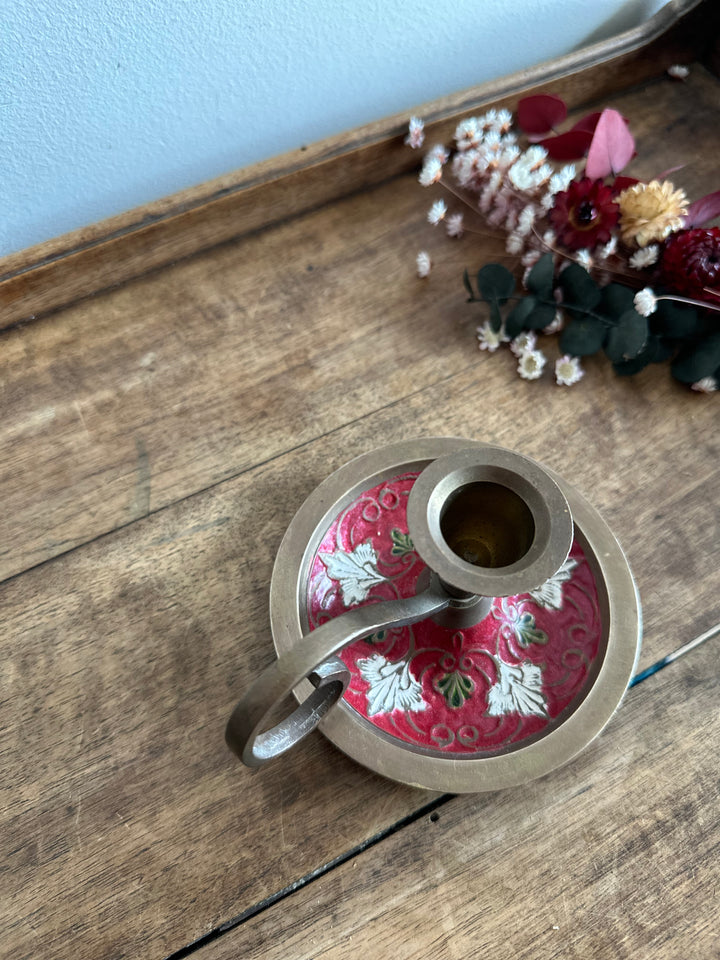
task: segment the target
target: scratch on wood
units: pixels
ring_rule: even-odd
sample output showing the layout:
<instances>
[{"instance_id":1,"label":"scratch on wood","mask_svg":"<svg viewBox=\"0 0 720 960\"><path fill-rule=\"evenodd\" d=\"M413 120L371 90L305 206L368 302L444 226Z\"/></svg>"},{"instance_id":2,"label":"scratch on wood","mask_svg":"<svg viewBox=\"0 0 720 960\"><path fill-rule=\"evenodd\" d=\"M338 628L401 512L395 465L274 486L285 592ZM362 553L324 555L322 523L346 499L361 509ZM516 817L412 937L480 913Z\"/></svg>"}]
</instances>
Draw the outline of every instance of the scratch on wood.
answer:
<instances>
[{"instance_id":1,"label":"scratch on wood","mask_svg":"<svg viewBox=\"0 0 720 960\"><path fill-rule=\"evenodd\" d=\"M136 436L135 441L137 457L136 468L136 481L133 500L131 506L131 513L134 519L138 519L147 515L150 510L151 484L151 472L149 456L142 437Z\"/></svg>"}]
</instances>

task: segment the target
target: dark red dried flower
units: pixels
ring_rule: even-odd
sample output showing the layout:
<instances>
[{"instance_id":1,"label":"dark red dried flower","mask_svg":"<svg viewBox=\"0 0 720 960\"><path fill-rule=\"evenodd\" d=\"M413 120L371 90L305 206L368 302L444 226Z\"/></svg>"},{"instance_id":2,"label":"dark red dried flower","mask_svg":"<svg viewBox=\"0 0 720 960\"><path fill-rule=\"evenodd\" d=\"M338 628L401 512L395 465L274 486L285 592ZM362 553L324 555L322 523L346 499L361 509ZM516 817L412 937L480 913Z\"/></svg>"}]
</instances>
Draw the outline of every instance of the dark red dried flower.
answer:
<instances>
[{"instance_id":1,"label":"dark red dried flower","mask_svg":"<svg viewBox=\"0 0 720 960\"><path fill-rule=\"evenodd\" d=\"M591 249L599 244L609 242L612 230L618 221L619 208L613 199L613 190L599 179L595 180L586 177L570 183L568 190L556 193L554 206L549 214L550 221L557 234L559 241L570 250Z\"/></svg>"},{"instance_id":2,"label":"dark red dried flower","mask_svg":"<svg viewBox=\"0 0 720 960\"><path fill-rule=\"evenodd\" d=\"M660 264L660 278L663 284L679 294L710 303L720 303L720 227L684 230L671 235L664 247Z\"/></svg>"}]
</instances>

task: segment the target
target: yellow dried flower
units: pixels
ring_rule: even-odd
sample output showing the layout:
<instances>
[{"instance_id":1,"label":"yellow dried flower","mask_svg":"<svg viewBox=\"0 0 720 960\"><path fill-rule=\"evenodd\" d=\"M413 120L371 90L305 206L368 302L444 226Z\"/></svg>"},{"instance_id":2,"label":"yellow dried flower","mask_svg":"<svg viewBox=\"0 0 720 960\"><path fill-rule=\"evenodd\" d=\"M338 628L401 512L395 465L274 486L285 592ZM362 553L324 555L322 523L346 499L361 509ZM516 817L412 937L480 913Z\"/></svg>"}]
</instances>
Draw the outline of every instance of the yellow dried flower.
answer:
<instances>
[{"instance_id":1,"label":"yellow dried flower","mask_svg":"<svg viewBox=\"0 0 720 960\"><path fill-rule=\"evenodd\" d=\"M663 240L672 232L681 228L687 211L687 197L682 189L676 190L670 181L659 182L655 180L649 183L639 183L622 191L617 200L620 210L620 219L619 224L623 241L627 243L635 242L639 247L645 247L650 243Z\"/></svg>"}]
</instances>

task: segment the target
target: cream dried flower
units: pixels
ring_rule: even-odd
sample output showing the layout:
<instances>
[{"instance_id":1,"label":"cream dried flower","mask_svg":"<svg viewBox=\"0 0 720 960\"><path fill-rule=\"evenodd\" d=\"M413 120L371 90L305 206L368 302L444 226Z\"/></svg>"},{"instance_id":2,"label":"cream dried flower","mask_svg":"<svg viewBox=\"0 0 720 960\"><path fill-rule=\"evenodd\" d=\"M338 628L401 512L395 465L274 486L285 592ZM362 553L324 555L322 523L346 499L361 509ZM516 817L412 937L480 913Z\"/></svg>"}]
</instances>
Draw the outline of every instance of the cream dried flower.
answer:
<instances>
[{"instance_id":1,"label":"cream dried flower","mask_svg":"<svg viewBox=\"0 0 720 960\"><path fill-rule=\"evenodd\" d=\"M409 121L409 130L404 142L415 150L423 146L424 140L424 125L422 120L416 116L412 116Z\"/></svg>"},{"instance_id":2,"label":"cream dried flower","mask_svg":"<svg viewBox=\"0 0 720 960\"><path fill-rule=\"evenodd\" d=\"M691 389L697 392L708 393L714 392L718 390L718 382L714 377L708 376L692 384Z\"/></svg>"},{"instance_id":3,"label":"cream dried flower","mask_svg":"<svg viewBox=\"0 0 720 960\"><path fill-rule=\"evenodd\" d=\"M494 331L490 322L487 321L477 328L478 345L480 350L486 350L490 353L495 352L503 342L507 342L507 338L502 327L499 332Z\"/></svg>"},{"instance_id":4,"label":"cream dried flower","mask_svg":"<svg viewBox=\"0 0 720 960\"><path fill-rule=\"evenodd\" d=\"M434 155L430 154L426 158L424 162L418 178L421 185L427 187L441 180L443 164Z\"/></svg>"},{"instance_id":5,"label":"cream dried flower","mask_svg":"<svg viewBox=\"0 0 720 960\"><path fill-rule=\"evenodd\" d=\"M652 288L646 287L636 293L634 297L634 305L636 312L643 316L647 317L654 313L657 308L657 299Z\"/></svg>"},{"instance_id":6,"label":"cream dried flower","mask_svg":"<svg viewBox=\"0 0 720 960\"><path fill-rule=\"evenodd\" d=\"M578 382L584 376L584 372L580 365L579 358L567 355L561 357L556 361L555 368L555 377L558 385L572 385Z\"/></svg>"},{"instance_id":7,"label":"cream dried flower","mask_svg":"<svg viewBox=\"0 0 720 960\"><path fill-rule=\"evenodd\" d=\"M534 380L539 378L542 374L546 361L545 355L540 350L530 350L522 353L519 359L517 370L518 374L524 379L529 380Z\"/></svg>"},{"instance_id":8,"label":"cream dried flower","mask_svg":"<svg viewBox=\"0 0 720 960\"><path fill-rule=\"evenodd\" d=\"M657 262L659 252L659 248L657 244L652 244L636 251L628 260L630 267L636 270L641 270L653 265Z\"/></svg>"},{"instance_id":9,"label":"cream dried flower","mask_svg":"<svg viewBox=\"0 0 720 960\"><path fill-rule=\"evenodd\" d=\"M428 222L433 225L437 225L442 220L443 220L447 211L447 207L444 200L440 199L433 203L427 215Z\"/></svg>"},{"instance_id":10,"label":"cream dried flower","mask_svg":"<svg viewBox=\"0 0 720 960\"><path fill-rule=\"evenodd\" d=\"M536 334L531 331L523 331L510 342L510 348L513 354L519 358L526 352L535 350L537 338Z\"/></svg>"},{"instance_id":11,"label":"cream dried flower","mask_svg":"<svg viewBox=\"0 0 720 960\"><path fill-rule=\"evenodd\" d=\"M428 276L431 269L432 262L430 256L427 251L421 251L417 254L416 263L417 274L419 278L424 278Z\"/></svg>"},{"instance_id":12,"label":"cream dried flower","mask_svg":"<svg viewBox=\"0 0 720 960\"><path fill-rule=\"evenodd\" d=\"M675 190L673 184L668 181L661 183L655 180L648 183L638 183L624 190L619 196L617 201L620 209L620 230L623 241L627 243L635 243L640 247L644 247L653 242L663 240L672 232L681 228L687 211L687 199L683 190Z\"/></svg>"},{"instance_id":13,"label":"cream dried flower","mask_svg":"<svg viewBox=\"0 0 720 960\"><path fill-rule=\"evenodd\" d=\"M454 213L446 219L446 231L448 236L458 238L462 237L464 228L463 223L463 213Z\"/></svg>"}]
</instances>

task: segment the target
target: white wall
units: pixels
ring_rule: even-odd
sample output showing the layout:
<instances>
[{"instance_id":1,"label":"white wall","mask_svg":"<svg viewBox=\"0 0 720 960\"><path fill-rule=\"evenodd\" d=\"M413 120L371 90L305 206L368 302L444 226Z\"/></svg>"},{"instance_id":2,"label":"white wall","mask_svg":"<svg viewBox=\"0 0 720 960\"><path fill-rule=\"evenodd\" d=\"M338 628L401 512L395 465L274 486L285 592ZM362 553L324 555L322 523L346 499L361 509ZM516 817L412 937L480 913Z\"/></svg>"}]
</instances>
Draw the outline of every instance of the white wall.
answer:
<instances>
[{"instance_id":1,"label":"white wall","mask_svg":"<svg viewBox=\"0 0 720 960\"><path fill-rule=\"evenodd\" d=\"M275 154L561 54L644 21L664 4L660 0L320 0L0 0L0 255L5 254Z\"/></svg>"}]
</instances>

